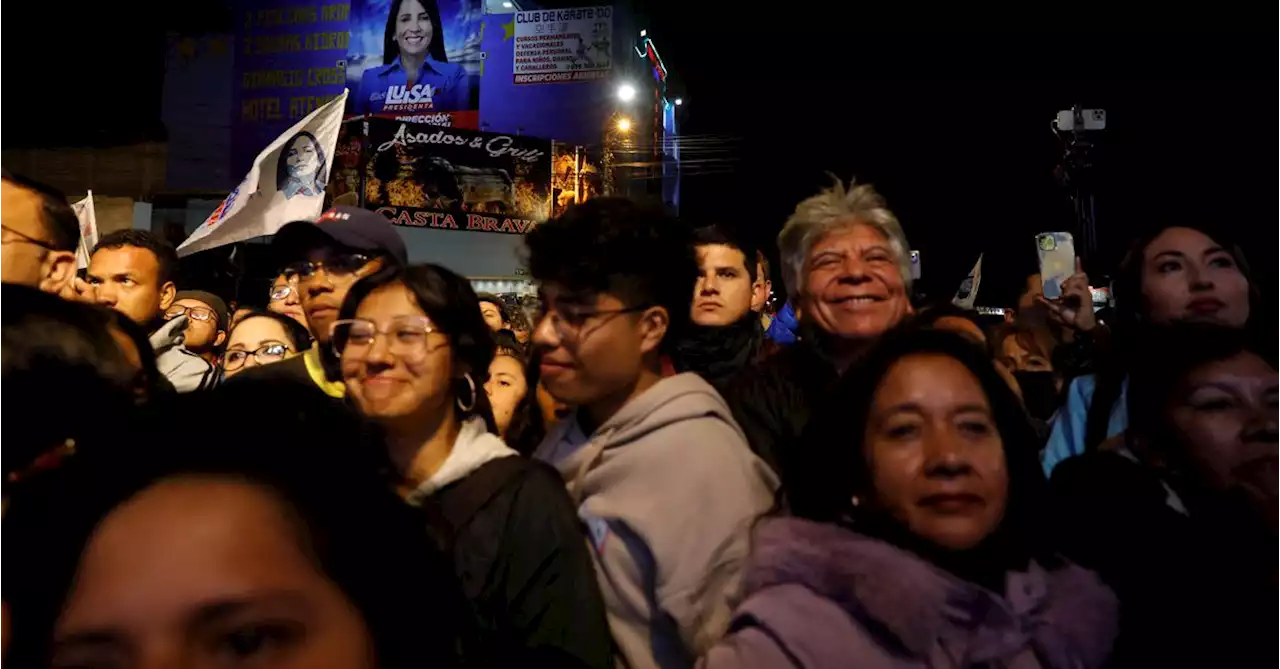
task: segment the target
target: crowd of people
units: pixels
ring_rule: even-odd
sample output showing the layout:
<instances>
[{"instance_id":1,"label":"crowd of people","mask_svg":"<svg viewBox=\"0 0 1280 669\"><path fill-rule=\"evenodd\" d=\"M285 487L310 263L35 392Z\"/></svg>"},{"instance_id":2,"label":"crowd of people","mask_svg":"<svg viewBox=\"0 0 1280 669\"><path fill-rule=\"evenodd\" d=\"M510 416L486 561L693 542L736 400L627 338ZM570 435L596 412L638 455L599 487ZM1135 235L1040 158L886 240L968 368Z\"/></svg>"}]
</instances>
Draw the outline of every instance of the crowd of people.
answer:
<instances>
[{"instance_id":1,"label":"crowd of people","mask_svg":"<svg viewBox=\"0 0 1280 669\"><path fill-rule=\"evenodd\" d=\"M768 315L769 255L727 227L692 225L642 203L607 196L576 205L526 234L523 257L539 292L534 316L483 293L445 266L410 263L401 237L379 213L340 206L283 227L270 242L279 273L261 305L237 305L198 286L175 285L177 254L148 231L115 231L99 241L77 275L78 222L60 193L10 174L2 180L4 451L4 659L13 666L494 667L1031 667L1272 666L1277 618L1277 336L1241 251L1215 229L1162 221L1136 242L1116 272L1113 308L1096 313L1082 272L1050 300L1032 273L1005 322L993 323L968 309L916 299L904 227L872 186L837 182L798 204L776 240L787 308Z\"/></svg>"}]
</instances>

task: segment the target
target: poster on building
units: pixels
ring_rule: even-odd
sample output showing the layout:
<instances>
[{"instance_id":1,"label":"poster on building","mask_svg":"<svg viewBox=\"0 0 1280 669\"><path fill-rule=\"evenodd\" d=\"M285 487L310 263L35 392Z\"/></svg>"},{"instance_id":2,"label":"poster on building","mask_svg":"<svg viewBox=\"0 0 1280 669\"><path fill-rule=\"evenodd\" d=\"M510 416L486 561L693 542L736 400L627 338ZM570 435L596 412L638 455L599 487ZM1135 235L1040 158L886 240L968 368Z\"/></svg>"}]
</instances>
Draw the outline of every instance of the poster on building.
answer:
<instances>
[{"instance_id":1,"label":"poster on building","mask_svg":"<svg viewBox=\"0 0 1280 669\"><path fill-rule=\"evenodd\" d=\"M612 62L612 6L598 6L585 8L527 11L515 13L513 74L515 84L531 84L591 81L606 78L610 74Z\"/></svg>"},{"instance_id":2,"label":"poster on building","mask_svg":"<svg viewBox=\"0 0 1280 669\"><path fill-rule=\"evenodd\" d=\"M247 172L261 149L272 142L279 134L342 93L346 83L345 61L348 49L349 3L344 0L234 0L235 47L232 88L233 115L230 175L239 175Z\"/></svg>"},{"instance_id":3,"label":"poster on building","mask_svg":"<svg viewBox=\"0 0 1280 669\"><path fill-rule=\"evenodd\" d=\"M562 142L553 142L552 191L553 200L551 216L557 217L564 213L570 205L580 203L602 194L602 175L600 171L600 155L598 150Z\"/></svg>"},{"instance_id":4,"label":"poster on building","mask_svg":"<svg viewBox=\"0 0 1280 669\"><path fill-rule=\"evenodd\" d=\"M473 129L478 128L480 79L483 56L481 46L483 0L351 0L351 23L346 75L352 93L349 114L391 118L407 122Z\"/></svg>"},{"instance_id":5,"label":"poster on building","mask_svg":"<svg viewBox=\"0 0 1280 669\"><path fill-rule=\"evenodd\" d=\"M365 206L386 216L394 225L516 234L523 234L548 217L551 209L551 142L547 140L374 118L368 121Z\"/></svg>"}]
</instances>

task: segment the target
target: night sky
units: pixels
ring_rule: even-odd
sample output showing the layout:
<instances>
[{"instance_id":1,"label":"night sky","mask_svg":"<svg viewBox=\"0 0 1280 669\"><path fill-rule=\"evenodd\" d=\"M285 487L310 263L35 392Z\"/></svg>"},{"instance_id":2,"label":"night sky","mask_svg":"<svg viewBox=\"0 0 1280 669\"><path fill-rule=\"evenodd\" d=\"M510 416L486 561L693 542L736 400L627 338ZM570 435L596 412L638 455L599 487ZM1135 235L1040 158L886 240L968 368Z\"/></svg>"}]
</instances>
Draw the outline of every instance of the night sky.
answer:
<instances>
[{"instance_id":1,"label":"night sky","mask_svg":"<svg viewBox=\"0 0 1280 669\"><path fill-rule=\"evenodd\" d=\"M1052 175L1063 153L1049 126L1057 111L1076 103L1108 110L1108 127L1098 149L1098 228L1103 250L1097 266L1110 267L1137 230L1156 221L1180 217L1210 222L1254 242L1254 264L1265 286L1276 286L1276 198L1277 82L1275 33L1227 29L1250 24L1246 15L1219 20L1203 15L1180 22L1163 15L1164 26L1127 27L1078 21L1084 32L1073 33L1061 16L1048 15L1032 22L1005 16L999 20L1035 27L996 34L988 17L933 17L920 8L911 19L858 13L871 5L851 2L847 11L758 11L690 12L688 3L646 2L651 35L673 75L672 87L685 97L682 133L741 137L739 159L730 175L716 162L718 174L685 179L682 213L696 219L733 222L770 241L797 201L823 185L826 171L876 184L900 217L912 246L921 250L925 290L935 297L950 296L981 251L986 253L979 303L996 304L1011 298L1019 272L1035 268L1034 233L1068 228L1072 214ZM1259 29L1272 30L1273 14L1257 18Z\"/></svg>"},{"instance_id":2,"label":"night sky","mask_svg":"<svg viewBox=\"0 0 1280 669\"><path fill-rule=\"evenodd\" d=\"M1206 15L1222 3L1199 7L1196 17L1171 18L1168 6L1116 26L1106 17L1067 17L1064 4L1042 7L1040 17L934 15L929 8L894 9L895 17L857 1L836 12L813 2L766 6L663 0L640 0L652 36L672 74L671 91L686 98L680 119L690 144L683 191L683 214L691 220L740 226L761 240L771 240L797 201L822 186L825 171L874 183L900 216L912 246L922 251L926 290L934 295L949 294L982 250L987 253L981 303L1001 303L1019 271L1034 267L1033 233L1069 225L1067 205L1052 176L1062 151L1049 126L1055 112L1076 103L1108 110L1108 127L1098 153L1099 225L1105 256L1114 256L1135 231L1155 221L1184 217L1211 222L1246 238L1263 285L1276 286L1277 69L1274 7L1259 5L1258 14ZM159 117L164 31L217 32L231 29L225 3L168 3L160 13L121 11L115 4L76 2L42 6L50 16L31 25L56 25L72 14L79 25L94 25L94 48L46 50L24 67L11 37L6 52L3 146L69 145L163 138Z\"/></svg>"}]
</instances>

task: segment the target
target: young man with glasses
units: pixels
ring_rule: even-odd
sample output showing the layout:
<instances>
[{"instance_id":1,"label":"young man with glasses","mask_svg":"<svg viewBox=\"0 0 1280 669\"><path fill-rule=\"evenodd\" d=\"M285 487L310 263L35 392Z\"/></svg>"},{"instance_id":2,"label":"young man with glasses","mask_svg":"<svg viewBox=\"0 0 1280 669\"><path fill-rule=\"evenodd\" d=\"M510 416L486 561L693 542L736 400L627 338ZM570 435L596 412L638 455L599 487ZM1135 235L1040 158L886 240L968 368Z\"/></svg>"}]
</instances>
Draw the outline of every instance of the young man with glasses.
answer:
<instances>
[{"instance_id":1,"label":"young man with glasses","mask_svg":"<svg viewBox=\"0 0 1280 669\"><path fill-rule=\"evenodd\" d=\"M534 328L533 341L542 351L540 379L551 396L577 409L554 427L535 455L559 468L585 524L616 644L627 665L635 668L689 666L723 634L729 621L752 522L771 507L776 483L770 471L751 451L721 396L696 374L663 375L663 359L679 332L689 325L697 264L690 230L661 212L620 198L598 198L572 208L528 233L526 243L531 274L540 284L543 312Z\"/></svg>"},{"instance_id":2,"label":"young man with glasses","mask_svg":"<svg viewBox=\"0 0 1280 669\"><path fill-rule=\"evenodd\" d=\"M314 221L295 221L284 226L272 239L272 252L280 264L284 283L297 291L297 296L315 344L303 354L278 363L247 370L236 378L260 378L266 375L288 377L312 383L333 398L345 397L345 387L329 369L336 370L336 358L331 346L331 328L352 284L389 264L407 265L407 252L403 241L390 222L374 211L339 205L324 212Z\"/></svg>"},{"instance_id":3,"label":"young man with glasses","mask_svg":"<svg viewBox=\"0 0 1280 669\"><path fill-rule=\"evenodd\" d=\"M163 313L165 320L169 321L179 316L187 316L188 321L184 334L183 345L185 349L212 364L216 364L219 356L219 349L225 341L229 329L228 318L228 310L225 302L215 294L197 290L185 290L177 293L173 305Z\"/></svg>"},{"instance_id":4,"label":"young man with glasses","mask_svg":"<svg viewBox=\"0 0 1280 669\"><path fill-rule=\"evenodd\" d=\"M80 239L79 222L63 194L45 185L5 173L0 184L0 281L30 286L53 294L65 294L71 290L76 272L76 249Z\"/></svg>"}]
</instances>

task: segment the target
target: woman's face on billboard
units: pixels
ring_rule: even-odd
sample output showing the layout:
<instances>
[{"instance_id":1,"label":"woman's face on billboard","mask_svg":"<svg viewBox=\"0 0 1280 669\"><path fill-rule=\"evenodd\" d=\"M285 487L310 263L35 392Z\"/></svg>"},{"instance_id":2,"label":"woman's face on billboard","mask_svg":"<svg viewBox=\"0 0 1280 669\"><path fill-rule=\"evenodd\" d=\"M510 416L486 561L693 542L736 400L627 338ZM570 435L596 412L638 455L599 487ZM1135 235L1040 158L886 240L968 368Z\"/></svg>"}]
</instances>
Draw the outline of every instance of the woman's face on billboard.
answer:
<instances>
[{"instance_id":1,"label":"woman's face on billboard","mask_svg":"<svg viewBox=\"0 0 1280 669\"><path fill-rule=\"evenodd\" d=\"M397 16L396 39L401 55L421 55L426 53L434 36L431 18L422 3L418 0L404 0L401 5Z\"/></svg>"},{"instance_id":2,"label":"woman's face on billboard","mask_svg":"<svg viewBox=\"0 0 1280 669\"><path fill-rule=\"evenodd\" d=\"M318 170L318 158L314 142L306 136L299 136L291 143L286 160L291 176L302 178L315 174Z\"/></svg>"}]
</instances>

